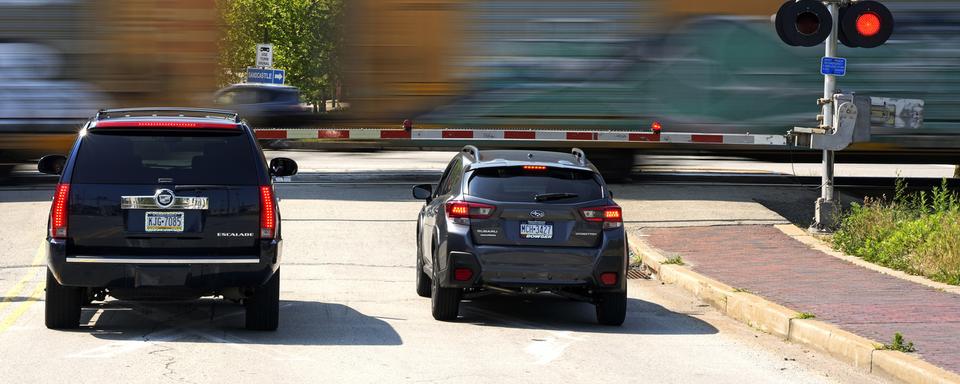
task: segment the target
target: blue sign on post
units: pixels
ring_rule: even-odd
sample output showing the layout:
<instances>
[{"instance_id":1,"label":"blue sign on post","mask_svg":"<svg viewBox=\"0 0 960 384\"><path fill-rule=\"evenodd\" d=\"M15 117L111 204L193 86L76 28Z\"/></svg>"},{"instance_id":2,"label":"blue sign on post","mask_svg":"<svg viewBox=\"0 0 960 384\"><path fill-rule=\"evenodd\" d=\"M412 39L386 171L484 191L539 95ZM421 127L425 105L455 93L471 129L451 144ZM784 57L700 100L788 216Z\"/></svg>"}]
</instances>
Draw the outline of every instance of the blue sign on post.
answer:
<instances>
[{"instance_id":1,"label":"blue sign on post","mask_svg":"<svg viewBox=\"0 0 960 384\"><path fill-rule=\"evenodd\" d=\"M844 76L846 69L846 58L826 57L821 57L821 74L825 75Z\"/></svg>"},{"instance_id":2,"label":"blue sign on post","mask_svg":"<svg viewBox=\"0 0 960 384\"><path fill-rule=\"evenodd\" d=\"M250 83L284 84L285 80L285 70L248 67L247 72L247 82Z\"/></svg>"}]
</instances>

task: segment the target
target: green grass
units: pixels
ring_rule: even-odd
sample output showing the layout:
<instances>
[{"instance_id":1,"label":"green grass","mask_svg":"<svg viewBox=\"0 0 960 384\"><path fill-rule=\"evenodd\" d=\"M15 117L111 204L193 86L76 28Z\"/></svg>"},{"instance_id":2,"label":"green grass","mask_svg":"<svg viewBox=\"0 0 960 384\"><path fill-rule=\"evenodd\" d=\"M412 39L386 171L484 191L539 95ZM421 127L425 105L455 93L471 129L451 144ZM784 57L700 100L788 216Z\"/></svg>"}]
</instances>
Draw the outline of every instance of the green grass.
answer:
<instances>
[{"instance_id":1,"label":"green grass","mask_svg":"<svg viewBox=\"0 0 960 384\"><path fill-rule=\"evenodd\" d=\"M816 315L812 313L806 312L801 312L794 318L799 319L811 319L816 318Z\"/></svg>"},{"instance_id":2,"label":"green grass","mask_svg":"<svg viewBox=\"0 0 960 384\"><path fill-rule=\"evenodd\" d=\"M685 265L684 261L682 260L681 256L677 256L671 257L662 262L661 264L683 265Z\"/></svg>"},{"instance_id":3,"label":"green grass","mask_svg":"<svg viewBox=\"0 0 960 384\"><path fill-rule=\"evenodd\" d=\"M905 342L904 338L902 334L896 331L893 338L892 343L881 346L880 349L885 350L891 350L903 352L907 353L911 352L915 352L916 350L912 342Z\"/></svg>"},{"instance_id":4,"label":"green grass","mask_svg":"<svg viewBox=\"0 0 960 384\"><path fill-rule=\"evenodd\" d=\"M898 180L894 199L868 199L862 204L855 204L842 215L839 228L832 240L835 246L844 252L874 263L952 285L960 285L960 196L947 188L946 180L930 192L925 191L908 193L904 181Z\"/></svg>"}]
</instances>

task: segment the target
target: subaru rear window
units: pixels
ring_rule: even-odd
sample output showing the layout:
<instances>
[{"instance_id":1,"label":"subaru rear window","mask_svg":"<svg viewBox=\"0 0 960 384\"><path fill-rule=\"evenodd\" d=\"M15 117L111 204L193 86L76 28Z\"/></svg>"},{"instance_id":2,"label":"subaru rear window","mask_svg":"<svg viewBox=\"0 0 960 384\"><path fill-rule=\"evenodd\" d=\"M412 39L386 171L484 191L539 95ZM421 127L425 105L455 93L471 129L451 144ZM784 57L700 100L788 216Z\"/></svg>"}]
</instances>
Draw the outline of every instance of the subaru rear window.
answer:
<instances>
[{"instance_id":1,"label":"subaru rear window","mask_svg":"<svg viewBox=\"0 0 960 384\"><path fill-rule=\"evenodd\" d=\"M258 153L243 133L184 133L132 132L112 133L90 133L81 141L71 182L97 184L156 184L160 182L183 184L247 185L259 185L256 163Z\"/></svg>"},{"instance_id":2,"label":"subaru rear window","mask_svg":"<svg viewBox=\"0 0 960 384\"><path fill-rule=\"evenodd\" d=\"M468 195L496 201L513 202L534 202L537 195L562 194L576 195L566 198L549 199L546 203L576 203L602 199L602 188L593 172L580 170L559 168L549 168L542 170L526 170L521 167L498 167L496 168L481 168L473 171L468 183Z\"/></svg>"}]
</instances>

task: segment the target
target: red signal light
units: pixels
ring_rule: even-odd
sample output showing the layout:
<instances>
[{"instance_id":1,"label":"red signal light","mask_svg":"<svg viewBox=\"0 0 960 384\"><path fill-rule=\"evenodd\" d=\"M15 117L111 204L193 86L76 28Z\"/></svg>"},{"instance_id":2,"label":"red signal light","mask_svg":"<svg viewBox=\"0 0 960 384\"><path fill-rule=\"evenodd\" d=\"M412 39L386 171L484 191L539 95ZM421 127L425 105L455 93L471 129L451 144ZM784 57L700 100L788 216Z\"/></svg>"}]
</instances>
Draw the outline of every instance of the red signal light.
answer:
<instances>
[{"instance_id":1,"label":"red signal light","mask_svg":"<svg viewBox=\"0 0 960 384\"><path fill-rule=\"evenodd\" d=\"M881 21L879 16L873 12L867 12L858 16L856 20L856 31L862 36L870 37L879 33L881 26Z\"/></svg>"},{"instance_id":2,"label":"red signal light","mask_svg":"<svg viewBox=\"0 0 960 384\"><path fill-rule=\"evenodd\" d=\"M660 133L662 126L660 122L659 121L655 121L651 124L651 128L654 133Z\"/></svg>"},{"instance_id":3,"label":"red signal light","mask_svg":"<svg viewBox=\"0 0 960 384\"><path fill-rule=\"evenodd\" d=\"M873 0L860 0L841 7L839 16L840 24L840 42L849 47L873 48L884 44L892 35L895 25L895 21L891 12L882 4Z\"/></svg>"}]
</instances>

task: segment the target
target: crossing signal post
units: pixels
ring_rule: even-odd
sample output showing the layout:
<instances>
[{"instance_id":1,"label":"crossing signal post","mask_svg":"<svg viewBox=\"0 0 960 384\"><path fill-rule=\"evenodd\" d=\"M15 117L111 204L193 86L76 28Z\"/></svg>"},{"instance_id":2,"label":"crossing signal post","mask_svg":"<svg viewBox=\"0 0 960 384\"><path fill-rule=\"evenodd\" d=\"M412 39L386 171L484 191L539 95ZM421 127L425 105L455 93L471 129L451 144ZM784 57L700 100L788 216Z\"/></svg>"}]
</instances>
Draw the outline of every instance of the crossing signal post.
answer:
<instances>
[{"instance_id":1,"label":"crossing signal post","mask_svg":"<svg viewBox=\"0 0 960 384\"><path fill-rule=\"evenodd\" d=\"M836 83L836 76L843 76L846 72L846 60L837 56L838 41L851 48L872 48L884 44L892 34L895 22L889 10L879 2L868 0L861 1L847 0L787 0L779 9L774 20L775 29L782 41L791 46L813 47L825 42L825 55L821 61L821 72L824 76L824 88L823 97L817 101L822 107L822 113L818 118L820 125L816 128L805 129L810 133L821 134L833 134L838 128L834 118ZM816 202L815 221L810 231L829 232L835 227L838 208L836 203L833 180L834 170L834 151L825 147L823 153L821 196Z\"/></svg>"}]
</instances>

